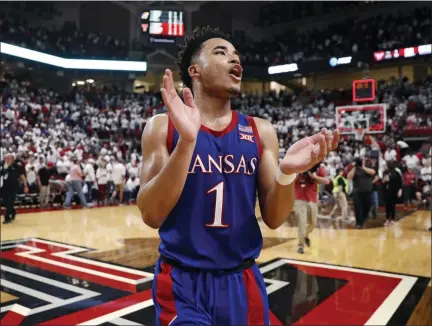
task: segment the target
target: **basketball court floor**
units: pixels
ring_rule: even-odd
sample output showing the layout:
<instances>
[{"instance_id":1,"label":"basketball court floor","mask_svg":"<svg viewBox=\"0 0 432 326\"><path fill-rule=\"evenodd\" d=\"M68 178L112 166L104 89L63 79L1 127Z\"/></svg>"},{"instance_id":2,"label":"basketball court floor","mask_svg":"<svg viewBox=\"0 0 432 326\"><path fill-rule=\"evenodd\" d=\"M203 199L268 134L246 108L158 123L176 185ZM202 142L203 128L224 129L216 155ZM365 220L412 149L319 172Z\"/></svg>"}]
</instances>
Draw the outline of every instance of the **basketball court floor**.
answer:
<instances>
[{"instance_id":1,"label":"basketball court floor","mask_svg":"<svg viewBox=\"0 0 432 326\"><path fill-rule=\"evenodd\" d=\"M153 302L151 298L151 286L159 241L157 232L143 224L137 206L63 210L43 212L21 213L12 224L1 225L1 284L0 325L34 324L52 325L155 325ZM342 221L320 218L318 227L311 235L312 246L303 255L296 253L297 229L292 218L277 230L270 230L260 221L264 242L264 248L258 260L267 285L272 325L310 324L379 325L392 324L431 325L431 252L430 211L420 210L413 212L399 213L399 222L384 229L382 213L377 220L371 220L365 229L357 230Z\"/></svg>"}]
</instances>

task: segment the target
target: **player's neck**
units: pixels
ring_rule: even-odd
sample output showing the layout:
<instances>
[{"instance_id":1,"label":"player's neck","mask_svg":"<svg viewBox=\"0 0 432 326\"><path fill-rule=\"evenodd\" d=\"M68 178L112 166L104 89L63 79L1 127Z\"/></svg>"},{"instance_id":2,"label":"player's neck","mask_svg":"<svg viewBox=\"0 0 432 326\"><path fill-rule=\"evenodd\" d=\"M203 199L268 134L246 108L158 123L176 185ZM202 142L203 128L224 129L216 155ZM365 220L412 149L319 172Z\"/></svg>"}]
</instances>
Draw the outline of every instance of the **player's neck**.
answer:
<instances>
[{"instance_id":1,"label":"player's neck","mask_svg":"<svg viewBox=\"0 0 432 326\"><path fill-rule=\"evenodd\" d=\"M229 97L228 99L214 96L208 94L204 94L199 92L195 94L194 99L197 107L198 107L201 114L202 118L207 119L216 119L231 114L231 103Z\"/></svg>"}]
</instances>

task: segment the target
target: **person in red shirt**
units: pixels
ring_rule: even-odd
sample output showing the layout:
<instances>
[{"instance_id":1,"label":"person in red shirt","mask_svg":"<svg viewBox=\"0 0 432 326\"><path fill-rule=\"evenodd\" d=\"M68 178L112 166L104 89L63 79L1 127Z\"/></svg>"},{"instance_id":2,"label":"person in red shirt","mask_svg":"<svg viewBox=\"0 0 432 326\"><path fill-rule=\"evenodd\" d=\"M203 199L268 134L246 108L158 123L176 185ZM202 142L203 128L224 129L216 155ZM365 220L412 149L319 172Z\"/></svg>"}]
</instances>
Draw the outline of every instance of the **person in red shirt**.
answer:
<instances>
[{"instance_id":1,"label":"person in red shirt","mask_svg":"<svg viewBox=\"0 0 432 326\"><path fill-rule=\"evenodd\" d=\"M409 201L410 205L414 205L412 200L415 193L415 186L417 181L417 177L415 173L412 168L408 168L408 169L403 175L403 185L404 201L405 205L407 205Z\"/></svg>"},{"instance_id":2,"label":"person in red shirt","mask_svg":"<svg viewBox=\"0 0 432 326\"><path fill-rule=\"evenodd\" d=\"M317 222L318 204L318 184L329 184L330 180L325 169L314 167L309 171L298 176L295 185L295 201L294 208L297 221L299 242L297 252L303 254L305 243L309 248L311 244L309 237L309 235L315 227ZM307 228L305 227L309 224Z\"/></svg>"}]
</instances>

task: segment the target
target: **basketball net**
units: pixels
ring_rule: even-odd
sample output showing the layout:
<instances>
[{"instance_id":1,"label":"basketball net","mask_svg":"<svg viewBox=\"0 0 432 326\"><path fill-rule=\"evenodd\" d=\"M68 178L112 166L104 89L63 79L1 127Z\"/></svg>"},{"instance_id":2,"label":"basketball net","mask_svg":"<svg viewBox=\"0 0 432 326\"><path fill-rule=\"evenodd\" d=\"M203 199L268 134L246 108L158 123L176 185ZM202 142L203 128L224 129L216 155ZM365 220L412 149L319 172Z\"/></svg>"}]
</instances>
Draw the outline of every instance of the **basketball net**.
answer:
<instances>
[{"instance_id":1,"label":"basketball net","mask_svg":"<svg viewBox=\"0 0 432 326\"><path fill-rule=\"evenodd\" d=\"M357 128L355 129L354 130L355 140L359 141L363 140L366 130L365 128Z\"/></svg>"}]
</instances>

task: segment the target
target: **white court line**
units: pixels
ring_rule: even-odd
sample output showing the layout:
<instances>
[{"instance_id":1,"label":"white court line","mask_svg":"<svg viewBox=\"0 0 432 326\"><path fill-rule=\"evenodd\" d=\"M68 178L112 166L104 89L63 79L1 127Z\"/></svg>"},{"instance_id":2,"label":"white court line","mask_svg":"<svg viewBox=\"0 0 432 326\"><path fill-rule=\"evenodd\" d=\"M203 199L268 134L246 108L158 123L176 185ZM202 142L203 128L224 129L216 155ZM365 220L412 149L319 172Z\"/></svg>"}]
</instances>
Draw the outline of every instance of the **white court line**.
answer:
<instances>
[{"instance_id":1,"label":"white court line","mask_svg":"<svg viewBox=\"0 0 432 326\"><path fill-rule=\"evenodd\" d=\"M403 275L401 274L393 274L379 271L360 269L350 267L333 265L328 265L317 263L301 261L292 260L288 259L282 259L286 262L292 264L300 265L317 267L336 270L353 272L357 273L373 275L384 276L394 278L404 278L408 279L411 278L415 278L417 281L417 277Z\"/></svg>"},{"instance_id":2,"label":"white court line","mask_svg":"<svg viewBox=\"0 0 432 326\"><path fill-rule=\"evenodd\" d=\"M266 286L267 295L268 295L276 291L289 284L290 282L283 281L271 279L264 278L264 281L268 283L273 283L267 287Z\"/></svg>"},{"instance_id":3,"label":"white court line","mask_svg":"<svg viewBox=\"0 0 432 326\"><path fill-rule=\"evenodd\" d=\"M16 243L18 244L26 242L32 239L25 239L23 240L13 240L1 241L1 245L6 244L12 243Z\"/></svg>"},{"instance_id":4,"label":"white court line","mask_svg":"<svg viewBox=\"0 0 432 326\"><path fill-rule=\"evenodd\" d=\"M0 247L0 250L6 249L15 248L19 245L18 244L16 245L4 246Z\"/></svg>"},{"instance_id":5,"label":"white court line","mask_svg":"<svg viewBox=\"0 0 432 326\"><path fill-rule=\"evenodd\" d=\"M150 299L143 302L135 304L130 306L96 318L79 324L80 325L99 325L106 322L109 322L125 315L141 310L150 306L153 305L153 301L154 300Z\"/></svg>"},{"instance_id":6,"label":"white court line","mask_svg":"<svg viewBox=\"0 0 432 326\"><path fill-rule=\"evenodd\" d=\"M411 277L408 279L401 279L398 285L394 288L392 292L384 301L380 306L369 319L364 325L386 325L395 312L409 292L413 287L417 279L418 278Z\"/></svg>"},{"instance_id":7,"label":"white court line","mask_svg":"<svg viewBox=\"0 0 432 326\"><path fill-rule=\"evenodd\" d=\"M19 245L16 247L22 248L30 250L26 252L15 253L15 255L38 261L57 266L89 274L98 276L109 279L115 280L121 282L130 284L135 285L142 283L142 280L134 280L127 278L98 271L92 270L87 268L76 266L69 264L33 255L37 253L45 252L45 250L27 246L25 245Z\"/></svg>"},{"instance_id":8,"label":"white court line","mask_svg":"<svg viewBox=\"0 0 432 326\"><path fill-rule=\"evenodd\" d=\"M28 316L31 311L31 309L25 307L19 304L14 304L11 310L12 311L22 316Z\"/></svg>"},{"instance_id":9,"label":"white court line","mask_svg":"<svg viewBox=\"0 0 432 326\"><path fill-rule=\"evenodd\" d=\"M12 305L4 306L0 308L0 313L1 313L11 310L14 305L13 303Z\"/></svg>"},{"instance_id":10,"label":"white court line","mask_svg":"<svg viewBox=\"0 0 432 326\"><path fill-rule=\"evenodd\" d=\"M3 279L1 279L1 285L8 288L12 289L15 291L26 294L33 297L40 299L47 302L52 303L56 302L59 300L63 300L58 298L42 292L35 290L7 280Z\"/></svg>"},{"instance_id":11,"label":"white court line","mask_svg":"<svg viewBox=\"0 0 432 326\"><path fill-rule=\"evenodd\" d=\"M143 324L137 323L130 320L119 317L119 318L112 320L109 321L109 323L121 326L146 326Z\"/></svg>"},{"instance_id":12,"label":"white court line","mask_svg":"<svg viewBox=\"0 0 432 326\"><path fill-rule=\"evenodd\" d=\"M24 271L17 269L4 265L0 265L0 269L20 276L51 285L60 288L73 292L80 294L97 294L99 293L89 290L65 283L48 278L35 274Z\"/></svg>"},{"instance_id":13,"label":"white court line","mask_svg":"<svg viewBox=\"0 0 432 326\"><path fill-rule=\"evenodd\" d=\"M107 263L97 261L81 257L71 256L70 255L79 253L89 251L89 249L79 247L75 247L68 245L59 245L54 242L43 240L35 239L32 241L50 245L54 245L71 250L57 253L52 253L53 256L64 258L75 261L87 263L88 264L111 269L136 275L149 277L153 278L153 274L148 272L142 271L137 270L121 266L114 265Z\"/></svg>"},{"instance_id":14,"label":"white court line","mask_svg":"<svg viewBox=\"0 0 432 326\"><path fill-rule=\"evenodd\" d=\"M270 264L260 268L260 272L263 274L276 268L286 264L286 262L282 259L280 260L279 260Z\"/></svg>"},{"instance_id":15,"label":"white court line","mask_svg":"<svg viewBox=\"0 0 432 326\"><path fill-rule=\"evenodd\" d=\"M384 272L358 269L347 267L331 265L323 265L318 263L306 262L301 262L288 259L284 259L287 263L331 269L343 271L387 277L400 279L399 283L391 293L378 308L366 323L366 325L386 325L390 319L414 285L418 278L416 277L399 274L392 274Z\"/></svg>"},{"instance_id":16,"label":"white court line","mask_svg":"<svg viewBox=\"0 0 432 326\"><path fill-rule=\"evenodd\" d=\"M29 315L35 314L52 309L67 305L94 297L99 296L100 293L78 287L65 283L54 280L41 276L31 273L23 271L4 265L0 265L1 269L33 280L48 284L71 291L81 295L65 300L60 298L49 296L55 301L49 304L32 309L29 313ZM0 312L5 312L13 308L14 304L0 308ZM26 288L21 292L32 296L32 293L28 292ZM36 291L31 289L29 290Z\"/></svg>"}]
</instances>

